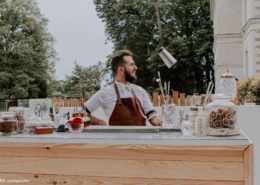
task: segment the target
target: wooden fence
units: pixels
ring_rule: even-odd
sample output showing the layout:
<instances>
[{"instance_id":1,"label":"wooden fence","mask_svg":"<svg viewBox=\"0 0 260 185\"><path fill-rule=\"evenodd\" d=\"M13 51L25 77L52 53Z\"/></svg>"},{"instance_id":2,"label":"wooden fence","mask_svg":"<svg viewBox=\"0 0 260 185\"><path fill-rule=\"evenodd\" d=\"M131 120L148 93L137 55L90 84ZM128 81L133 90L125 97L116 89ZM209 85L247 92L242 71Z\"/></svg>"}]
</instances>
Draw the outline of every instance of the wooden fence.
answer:
<instances>
[{"instance_id":1,"label":"wooden fence","mask_svg":"<svg viewBox=\"0 0 260 185\"><path fill-rule=\"evenodd\" d=\"M63 98L64 102L64 107L80 107L89 99L87 98L78 98L80 99L76 98L70 98L66 99L68 98Z\"/></svg>"},{"instance_id":2,"label":"wooden fence","mask_svg":"<svg viewBox=\"0 0 260 185\"><path fill-rule=\"evenodd\" d=\"M187 95L186 97L185 93L179 93L178 91L174 91L173 90L172 95L169 95L168 104L174 103L175 104L178 106L190 106L190 100L192 96L192 95ZM152 100L153 106L162 106L164 103L163 97L161 93L160 96L160 100L158 97L158 92L153 92L153 97L150 97L151 102ZM198 96L200 95L198 93L194 93L192 94ZM203 103L204 98L203 96L201 100Z\"/></svg>"},{"instance_id":3,"label":"wooden fence","mask_svg":"<svg viewBox=\"0 0 260 185\"><path fill-rule=\"evenodd\" d=\"M187 95L185 98L185 93L179 93L178 91L174 91L173 90L172 95L169 96L169 104L173 103L177 105L178 106L190 106L190 97L191 99L192 95ZM68 98L63 98L64 102L64 107L79 107L83 105L88 99L86 98ZM160 106L164 104L162 96L162 94L160 94L160 100L158 97L158 92L153 92L153 97L150 97L150 99L153 104L153 106ZM197 93L192 94L198 96L199 94ZM202 96L202 100L203 102L203 98Z\"/></svg>"}]
</instances>

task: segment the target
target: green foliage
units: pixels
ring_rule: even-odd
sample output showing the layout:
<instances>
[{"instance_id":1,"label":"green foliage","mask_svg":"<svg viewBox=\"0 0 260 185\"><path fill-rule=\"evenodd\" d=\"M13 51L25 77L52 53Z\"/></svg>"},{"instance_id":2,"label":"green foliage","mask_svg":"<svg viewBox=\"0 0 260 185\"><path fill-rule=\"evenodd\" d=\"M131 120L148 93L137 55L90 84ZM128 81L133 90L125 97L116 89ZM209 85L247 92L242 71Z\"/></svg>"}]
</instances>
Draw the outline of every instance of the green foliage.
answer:
<instances>
[{"instance_id":1,"label":"green foliage","mask_svg":"<svg viewBox=\"0 0 260 185\"><path fill-rule=\"evenodd\" d=\"M214 81L214 56L212 51L213 39L213 25L210 19L210 2L207 0L162 0L158 2L158 0L95 0L97 14L106 24L106 30L107 40L114 42L114 50L128 49L134 53L133 58L138 68L137 73L138 78L135 83L145 88L150 93L158 89L158 85L155 79L159 77L157 71L161 71L162 81L171 81L171 89L190 94L194 92L205 93L207 85L209 81ZM159 56L157 51L161 46L165 47L178 61L172 68L168 69ZM156 13L156 7L158 7L160 16L160 21L162 29L160 35Z\"/></svg>"},{"instance_id":2,"label":"green foliage","mask_svg":"<svg viewBox=\"0 0 260 185\"><path fill-rule=\"evenodd\" d=\"M65 92L68 94L75 94L80 93L84 97L90 97L101 88L101 82L103 81L105 74L106 76L107 71L104 67L104 66L100 61L95 65L89 67L85 67L78 65L77 61L74 62L75 66L73 72L72 71L73 74L69 76L66 75L65 86L64 84Z\"/></svg>"},{"instance_id":3,"label":"green foliage","mask_svg":"<svg viewBox=\"0 0 260 185\"><path fill-rule=\"evenodd\" d=\"M1 89L0 93L2 98L9 98L13 96L16 98L46 98L48 94L47 89L47 81L51 80L51 76L54 72L54 66L57 59L55 50L53 48L54 39L50 33L48 33L46 27L48 20L42 16L39 9L38 9L36 0L1 0L0 3L0 89Z\"/></svg>"},{"instance_id":4,"label":"green foliage","mask_svg":"<svg viewBox=\"0 0 260 185\"><path fill-rule=\"evenodd\" d=\"M53 79L49 81L47 88L47 91L48 95L55 95L52 93L59 92L62 94L66 93L65 92L65 87L64 89L65 83L63 80L55 80L53 77Z\"/></svg>"},{"instance_id":5,"label":"green foliage","mask_svg":"<svg viewBox=\"0 0 260 185\"><path fill-rule=\"evenodd\" d=\"M237 82L237 86L239 93L239 99L240 103L244 104L245 103L256 103L256 105L260 105L260 75L256 76L254 76L246 77L242 79Z\"/></svg>"}]
</instances>

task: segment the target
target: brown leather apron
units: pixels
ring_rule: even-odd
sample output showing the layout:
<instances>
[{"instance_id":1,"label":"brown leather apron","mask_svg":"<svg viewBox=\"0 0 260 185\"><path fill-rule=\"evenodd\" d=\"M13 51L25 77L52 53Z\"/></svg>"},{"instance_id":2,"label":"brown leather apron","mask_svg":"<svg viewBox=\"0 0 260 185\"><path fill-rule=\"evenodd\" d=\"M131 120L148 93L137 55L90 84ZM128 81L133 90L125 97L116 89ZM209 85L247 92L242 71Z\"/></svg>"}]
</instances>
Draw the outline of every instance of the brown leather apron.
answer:
<instances>
[{"instance_id":1,"label":"brown leather apron","mask_svg":"<svg viewBox=\"0 0 260 185\"><path fill-rule=\"evenodd\" d=\"M144 115L144 112L140 102L137 98L132 88L131 90L132 92L134 97L126 98L120 98L119 92L116 84L114 82L114 87L117 95L117 99L115 107L111 116L109 120L109 125L112 126L146 126L146 120L143 115ZM142 111L142 114L139 112ZM139 110L138 108L137 106L139 106Z\"/></svg>"}]
</instances>

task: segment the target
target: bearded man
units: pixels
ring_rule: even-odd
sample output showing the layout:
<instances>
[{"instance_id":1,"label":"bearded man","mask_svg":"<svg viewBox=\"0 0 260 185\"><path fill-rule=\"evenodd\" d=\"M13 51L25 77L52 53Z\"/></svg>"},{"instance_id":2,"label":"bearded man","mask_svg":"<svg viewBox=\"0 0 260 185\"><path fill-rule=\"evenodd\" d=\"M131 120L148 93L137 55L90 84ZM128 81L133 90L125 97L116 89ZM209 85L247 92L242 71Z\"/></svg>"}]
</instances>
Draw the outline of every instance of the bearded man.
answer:
<instances>
[{"instance_id":1,"label":"bearded man","mask_svg":"<svg viewBox=\"0 0 260 185\"><path fill-rule=\"evenodd\" d=\"M115 82L107 87L103 87L86 102L84 104L89 115L91 125L106 125L105 122L95 117L91 116L91 112L93 112L100 107L102 107L106 116L108 117L109 121L109 126L146 126L146 118L154 126L162 126L162 119L157 113L154 109L148 96L147 92L141 87L131 83L132 82L137 79L136 74L137 67L132 57L132 53L128 50L121 50L115 52L111 57L110 63L113 72L115 76Z\"/></svg>"}]
</instances>

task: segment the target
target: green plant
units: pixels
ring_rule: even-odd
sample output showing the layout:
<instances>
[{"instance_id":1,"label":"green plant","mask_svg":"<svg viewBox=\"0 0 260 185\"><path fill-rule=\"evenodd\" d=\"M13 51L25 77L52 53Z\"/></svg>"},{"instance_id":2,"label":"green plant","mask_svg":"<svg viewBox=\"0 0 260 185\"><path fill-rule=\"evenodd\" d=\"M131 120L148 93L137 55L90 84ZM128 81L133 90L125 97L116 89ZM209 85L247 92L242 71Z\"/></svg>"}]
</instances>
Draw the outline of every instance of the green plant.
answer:
<instances>
[{"instance_id":1,"label":"green plant","mask_svg":"<svg viewBox=\"0 0 260 185\"><path fill-rule=\"evenodd\" d=\"M240 95L239 100L242 104L252 102L256 103L256 105L260 105L260 75L256 76L254 76L246 77L241 80L238 81L237 86Z\"/></svg>"}]
</instances>

